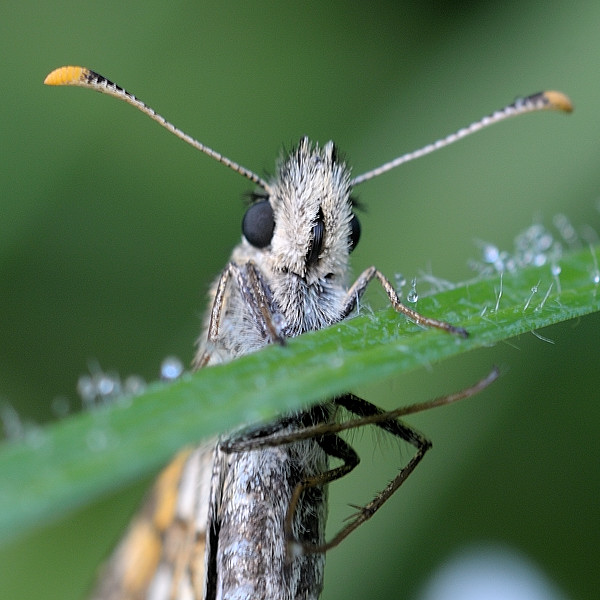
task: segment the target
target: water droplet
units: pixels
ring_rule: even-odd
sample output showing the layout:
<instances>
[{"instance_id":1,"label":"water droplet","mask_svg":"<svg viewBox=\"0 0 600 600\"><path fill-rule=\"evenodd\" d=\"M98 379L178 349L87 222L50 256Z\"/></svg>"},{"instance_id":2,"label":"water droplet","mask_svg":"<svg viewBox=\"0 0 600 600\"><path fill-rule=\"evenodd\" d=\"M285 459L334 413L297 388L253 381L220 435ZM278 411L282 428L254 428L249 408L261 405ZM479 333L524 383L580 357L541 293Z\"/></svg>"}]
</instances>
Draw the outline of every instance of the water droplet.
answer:
<instances>
[{"instance_id":1,"label":"water droplet","mask_svg":"<svg viewBox=\"0 0 600 600\"><path fill-rule=\"evenodd\" d=\"M497 273L501 273L505 271L506 269L506 265L504 261L500 258L499 258L494 262L493 266L495 270Z\"/></svg>"},{"instance_id":2,"label":"water droplet","mask_svg":"<svg viewBox=\"0 0 600 600\"><path fill-rule=\"evenodd\" d=\"M101 373L95 379L97 394L103 399L116 396L121 393L121 387L119 379L112 375Z\"/></svg>"},{"instance_id":3,"label":"water droplet","mask_svg":"<svg viewBox=\"0 0 600 600\"><path fill-rule=\"evenodd\" d=\"M93 380L91 376L87 375L83 375L78 378L76 390L82 401L83 405L88 407L92 406L95 400L96 396L96 387Z\"/></svg>"},{"instance_id":4,"label":"water droplet","mask_svg":"<svg viewBox=\"0 0 600 600\"><path fill-rule=\"evenodd\" d=\"M554 216L553 222L556 228L565 242L570 245L573 245L577 244L577 235L574 228L568 219L564 214L558 214Z\"/></svg>"},{"instance_id":5,"label":"water droplet","mask_svg":"<svg viewBox=\"0 0 600 600\"><path fill-rule=\"evenodd\" d=\"M500 253L499 249L495 245L489 244L485 244L483 248L483 261L489 264L494 264L498 261L500 257Z\"/></svg>"},{"instance_id":6,"label":"water droplet","mask_svg":"<svg viewBox=\"0 0 600 600\"><path fill-rule=\"evenodd\" d=\"M506 255L504 259L504 263L505 271L511 272L515 272L517 268L518 264L516 259L514 257L510 257L507 252Z\"/></svg>"},{"instance_id":7,"label":"water droplet","mask_svg":"<svg viewBox=\"0 0 600 600\"><path fill-rule=\"evenodd\" d=\"M133 395L133 396L141 394L145 390L146 386L146 382L141 376L135 375L129 375L125 380L123 386L124 392L129 395Z\"/></svg>"},{"instance_id":8,"label":"water droplet","mask_svg":"<svg viewBox=\"0 0 600 600\"><path fill-rule=\"evenodd\" d=\"M538 292L540 281L538 281L538 283L531 288L531 293L525 304L524 309L523 307L523 312L525 312L529 306L535 294Z\"/></svg>"},{"instance_id":9,"label":"water droplet","mask_svg":"<svg viewBox=\"0 0 600 600\"><path fill-rule=\"evenodd\" d=\"M548 250L552 245L554 241L552 235L546 231L539 238L537 242L537 246L538 250L543 251Z\"/></svg>"},{"instance_id":10,"label":"water droplet","mask_svg":"<svg viewBox=\"0 0 600 600\"><path fill-rule=\"evenodd\" d=\"M419 297L416 288L416 278L413 278L411 282L411 288L407 295L407 301L412 303L416 303L417 302Z\"/></svg>"},{"instance_id":11,"label":"water droplet","mask_svg":"<svg viewBox=\"0 0 600 600\"><path fill-rule=\"evenodd\" d=\"M558 264L552 264L551 268L551 272L554 277L555 275L555 277L560 275L562 270L561 266Z\"/></svg>"},{"instance_id":12,"label":"water droplet","mask_svg":"<svg viewBox=\"0 0 600 600\"><path fill-rule=\"evenodd\" d=\"M171 356L164 359L161 364L160 370L161 378L168 381L174 380L180 377L183 372L183 364L177 357Z\"/></svg>"}]
</instances>

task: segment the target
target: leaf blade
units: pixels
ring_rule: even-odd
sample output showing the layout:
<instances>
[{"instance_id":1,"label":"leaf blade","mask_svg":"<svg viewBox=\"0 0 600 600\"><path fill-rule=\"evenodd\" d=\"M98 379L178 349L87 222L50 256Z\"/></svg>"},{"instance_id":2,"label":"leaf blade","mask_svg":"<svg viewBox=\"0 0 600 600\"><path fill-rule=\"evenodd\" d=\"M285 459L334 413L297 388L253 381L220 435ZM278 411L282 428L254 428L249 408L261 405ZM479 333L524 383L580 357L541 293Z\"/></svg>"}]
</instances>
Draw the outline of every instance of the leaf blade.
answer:
<instances>
[{"instance_id":1,"label":"leaf blade","mask_svg":"<svg viewBox=\"0 0 600 600\"><path fill-rule=\"evenodd\" d=\"M142 396L75 416L32 432L25 439L4 443L0 452L0 543L85 504L159 468L178 449L247 422L260 420L389 376L406 372L536 329L600 310L594 254L596 247L571 253L560 259L561 275L553 274L548 266L523 268L515 273L474 281L419 300L419 312L466 327L472 335L465 341L437 331L420 329L388 309L372 315L362 315L322 331L309 333L293 340L285 348L271 347L252 355L190 375L170 385L153 383Z\"/></svg>"}]
</instances>

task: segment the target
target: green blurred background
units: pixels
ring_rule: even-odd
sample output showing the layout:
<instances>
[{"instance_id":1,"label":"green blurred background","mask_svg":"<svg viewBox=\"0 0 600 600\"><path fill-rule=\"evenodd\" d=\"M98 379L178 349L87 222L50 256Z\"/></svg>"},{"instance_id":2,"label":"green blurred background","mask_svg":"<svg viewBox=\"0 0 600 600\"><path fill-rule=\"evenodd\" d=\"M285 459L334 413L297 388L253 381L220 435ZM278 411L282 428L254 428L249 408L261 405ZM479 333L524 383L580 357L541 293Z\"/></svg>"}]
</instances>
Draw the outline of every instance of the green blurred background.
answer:
<instances>
[{"instance_id":1,"label":"green blurred background","mask_svg":"<svg viewBox=\"0 0 600 600\"><path fill-rule=\"evenodd\" d=\"M577 106L573 116L542 114L511 121L362 186L357 192L369 211L362 215L363 237L352 261L355 273L373 263L390 276L400 271L409 278L424 270L454 281L471 277L467 259L480 255L475 240L489 240L510 251L515 235L536 220L550 224L555 213L565 213L574 224L600 230L599 191L600 3L588 2L371 3L173 2L36 3L5 1L0 8L2 177L0 253L0 400L14 405L22 419L42 423L56 419L51 407L55 397L67 397L76 412L75 382L93 360L105 369L155 379L161 358L172 353L190 362L207 285L224 264L239 235L246 181L194 151L126 105L87 91L42 86L47 71L65 64L85 64L120 83L191 134L258 173L271 172L282 145L288 147L304 134L322 142L334 138L359 173L456 129L521 95L552 87L569 93ZM375 518L329 554L324 598L413 598L432 571L455 553L475 543L498 544L527 556L570 598L596 598L600 583L598 564L600 471L598 338L600 319L597 315L542 331L552 344L530 335L358 393L387 408L455 389L478 378L493 362L504 366L507 374L492 389L460 405L410 418L434 443L434 449L405 486ZM11 544L0 551L0 598L81 599L97 565L126 524L148 481ZM332 490L332 531L349 511L347 503L366 501L394 472L397 455L389 444L374 451L371 435L357 440L367 467ZM370 295L374 305L384 305L382 293Z\"/></svg>"}]
</instances>

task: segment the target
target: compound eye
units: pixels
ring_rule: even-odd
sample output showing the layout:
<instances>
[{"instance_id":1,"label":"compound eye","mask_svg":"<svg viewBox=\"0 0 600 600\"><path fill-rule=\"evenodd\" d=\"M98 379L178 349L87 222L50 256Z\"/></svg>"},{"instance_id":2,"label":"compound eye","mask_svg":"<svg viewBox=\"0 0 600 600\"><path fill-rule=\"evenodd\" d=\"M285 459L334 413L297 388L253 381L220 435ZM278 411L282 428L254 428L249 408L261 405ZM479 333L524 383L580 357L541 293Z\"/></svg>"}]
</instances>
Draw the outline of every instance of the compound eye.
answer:
<instances>
[{"instance_id":1,"label":"compound eye","mask_svg":"<svg viewBox=\"0 0 600 600\"><path fill-rule=\"evenodd\" d=\"M349 251L352 252L358 244L360 237L361 232L361 228L360 223L357 217L353 213L350 223L351 232L350 233L350 244Z\"/></svg>"},{"instance_id":2,"label":"compound eye","mask_svg":"<svg viewBox=\"0 0 600 600\"><path fill-rule=\"evenodd\" d=\"M244 236L251 245L257 248L264 248L270 244L272 239L275 225L273 211L268 200L261 200L251 205L247 210L243 218L242 225L242 232Z\"/></svg>"}]
</instances>

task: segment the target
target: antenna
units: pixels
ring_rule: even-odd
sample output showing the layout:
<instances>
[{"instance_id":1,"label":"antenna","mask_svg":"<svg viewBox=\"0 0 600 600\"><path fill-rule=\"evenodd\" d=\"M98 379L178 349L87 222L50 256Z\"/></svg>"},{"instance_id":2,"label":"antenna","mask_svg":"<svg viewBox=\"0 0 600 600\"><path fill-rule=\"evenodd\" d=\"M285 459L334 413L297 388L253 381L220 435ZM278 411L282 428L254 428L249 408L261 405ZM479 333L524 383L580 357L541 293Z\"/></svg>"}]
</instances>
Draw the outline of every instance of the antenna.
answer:
<instances>
[{"instance_id":1,"label":"antenna","mask_svg":"<svg viewBox=\"0 0 600 600\"><path fill-rule=\"evenodd\" d=\"M44 84L56 86L67 85L88 88L113 96L130 104L145 114L182 140L243 176L264 189L267 193L271 192L270 185L258 175L193 138L175 126L132 94L101 75L85 67L71 66L63 66L51 72L44 80ZM526 113L547 110L554 110L570 113L574 109L570 99L563 93L556 91L545 91L521 98L509 105L449 135L419 149L400 156L395 159L352 179L350 184L354 186L363 183L403 164L436 151L500 121Z\"/></svg>"},{"instance_id":2,"label":"antenna","mask_svg":"<svg viewBox=\"0 0 600 600\"><path fill-rule=\"evenodd\" d=\"M436 151L462 139L491 125L512 117L531 112L547 110L556 110L568 113L572 112L573 106L570 100L565 94L555 91L544 91L517 100L511 104L449 135L419 149L400 156L378 167L352 179L350 184L354 186L374 178L403 164Z\"/></svg>"},{"instance_id":3,"label":"antenna","mask_svg":"<svg viewBox=\"0 0 600 600\"><path fill-rule=\"evenodd\" d=\"M240 174L259 186L269 193L270 185L258 175L226 157L190 136L175 126L132 94L101 75L85 67L71 66L63 66L52 71L44 80L44 84L55 86L76 86L93 89L97 91L117 98L124 101L138 109L172 133L195 148Z\"/></svg>"}]
</instances>

